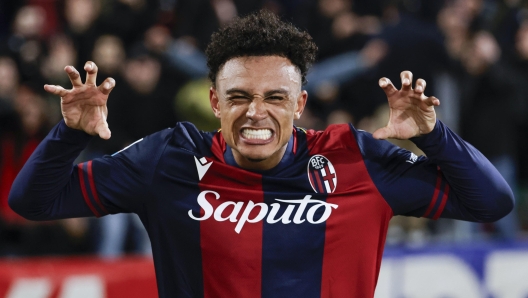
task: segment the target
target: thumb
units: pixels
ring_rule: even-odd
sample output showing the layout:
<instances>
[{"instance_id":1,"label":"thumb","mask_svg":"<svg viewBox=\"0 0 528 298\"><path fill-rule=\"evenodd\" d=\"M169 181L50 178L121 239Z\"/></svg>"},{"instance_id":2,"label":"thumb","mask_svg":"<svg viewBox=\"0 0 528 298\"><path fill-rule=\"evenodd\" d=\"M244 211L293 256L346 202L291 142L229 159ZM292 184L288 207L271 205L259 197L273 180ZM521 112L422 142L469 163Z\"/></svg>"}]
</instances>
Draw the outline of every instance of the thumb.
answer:
<instances>
[{"instance_id":1,"label":"thumb","mask_svg":"<svg viewBox=\"0 0 528 298\"><path fill-rule=\"evenodd\" d=\"M377 130L373 133L373 137L376 139L380 139L383 140L389 138L391 135L391 131L388 127L384 127Z\"/></svg>"},{"instance_id":2,"label":"thumb","mask_svg":"<svg viewBox=\"0 0 528 298\"><path fill-rule=\"evenodd\" d=\"M111 136L111 131L109 130L108 123L107 124L106 120L101 120L97 125L95 129L95 132L103 139L108 140Z\"/></svg>"}]
</instances>

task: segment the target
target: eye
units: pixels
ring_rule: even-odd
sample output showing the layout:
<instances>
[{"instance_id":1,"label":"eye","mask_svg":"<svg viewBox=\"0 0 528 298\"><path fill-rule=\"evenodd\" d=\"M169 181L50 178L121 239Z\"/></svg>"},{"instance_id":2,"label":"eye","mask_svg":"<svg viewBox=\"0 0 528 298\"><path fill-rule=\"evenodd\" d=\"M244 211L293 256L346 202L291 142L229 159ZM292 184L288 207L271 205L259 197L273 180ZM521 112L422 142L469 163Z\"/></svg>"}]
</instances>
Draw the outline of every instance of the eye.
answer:
<instances>
[{"instance_id":1,"label":"eye","mask_svg":"<svg viewBox=\"0 0 528 298\"><path fill-rule=\"evenodd\" d=\"M266 100L279 101L280 101L284 99L284 97L280 96L271 96L266 98L268 99Z\"/></svg>"},{"instance_id":2,"label":"eye","mask_svg":"<svg viewBox=\"0 0 528 298\"><path fill-rule=\"evenodd\" d=\"M249 101L249 98L245 96L239 95L235 95L230 97L227 99L233 102L239 103Z\"/></svg>"}]
</instances>

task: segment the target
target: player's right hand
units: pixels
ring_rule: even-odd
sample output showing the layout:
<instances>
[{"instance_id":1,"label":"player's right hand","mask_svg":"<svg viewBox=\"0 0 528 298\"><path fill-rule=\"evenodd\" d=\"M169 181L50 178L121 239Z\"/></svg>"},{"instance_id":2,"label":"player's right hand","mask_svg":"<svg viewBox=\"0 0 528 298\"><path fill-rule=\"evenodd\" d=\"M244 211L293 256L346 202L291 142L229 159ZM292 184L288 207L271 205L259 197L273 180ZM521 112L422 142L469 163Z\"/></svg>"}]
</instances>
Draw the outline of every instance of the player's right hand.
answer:
<instances>
[{"instance_id":1,"label":"player's right hand","mask_svg":"<svg viewBox=\"0 0 528 298\"><path fill-rule=\"evenodd\" d=\"M83 84L78 71L72 66L66 66L64 70L67 73L72 84L72 89L66 90L62 86L54 85L44 85L44 89L48 92L57 95L61 96L61 109L64 120L67 126L74 129L82 130L91 135L98 135L104 139L109 139L111 135L106 119L108 114L107 104L108 96L115 85L115 80L112 78L108 78L99 86L96 85L96 79L98 68L94 62L89 61L85 64L84 68L87 73L86 82Z\"/></svg>"}]
</instances>

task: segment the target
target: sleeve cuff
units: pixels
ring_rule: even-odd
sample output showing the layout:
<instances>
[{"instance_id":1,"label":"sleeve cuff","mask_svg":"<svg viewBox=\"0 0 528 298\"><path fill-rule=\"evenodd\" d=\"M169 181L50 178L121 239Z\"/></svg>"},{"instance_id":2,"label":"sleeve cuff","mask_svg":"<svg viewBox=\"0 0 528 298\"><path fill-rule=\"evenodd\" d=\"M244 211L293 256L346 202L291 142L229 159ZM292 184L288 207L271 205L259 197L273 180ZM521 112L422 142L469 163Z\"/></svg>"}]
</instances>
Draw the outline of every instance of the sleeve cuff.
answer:
<instances>
[{"instance_id":1,"label":"sleeve cuff","mask_svg":"<svg viewBox=\"0 0 528 298\"><path fill-rule=\"evenodd\" d=\"M441 150L442 146L445 141L446 129L449 129L441 121L437 119L436 123L433 129L430 133L422 135L418 137L411 138L410 140L414 143L423 151L428 155L430 154L434 154L436 151Z\"/></svg>"},{"instance_id":2,"label":"sleeve cuff","mask_svg":"<svg viewBox=\"0 0 528 298\"><path fill-rule=\"evenodd\" d=\"M53 136L65 142L73 144L82 145L87 145L93 137L85 132L84 131L71 128L66 125L63 118L55 127L51 132Z\"/></svg>"}]
</instances>

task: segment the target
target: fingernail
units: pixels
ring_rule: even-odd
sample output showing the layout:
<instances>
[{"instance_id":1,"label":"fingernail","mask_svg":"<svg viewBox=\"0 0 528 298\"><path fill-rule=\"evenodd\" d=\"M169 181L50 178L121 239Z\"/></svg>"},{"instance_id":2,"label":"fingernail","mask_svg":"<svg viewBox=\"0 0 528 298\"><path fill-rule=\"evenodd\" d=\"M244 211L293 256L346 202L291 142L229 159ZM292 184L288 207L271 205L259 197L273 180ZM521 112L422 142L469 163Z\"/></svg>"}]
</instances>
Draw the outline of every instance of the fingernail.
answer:
<instances>
[{"instance_id":1,"label":"fingernail","mask_svg":"<svg viewBox=\"0 0 528 298\"><path fill-rule=\"evenodd\" d=\"M106 89L110 89L111 85L110 87L110 83L106 82L104 85L105 90Z\"/></svg>"},{"instance_id":2,"label":"fingernail","mask_svg":"<svg viewBox=\"0 0 528 298\"><path fill-rule=\"evenodd\" d=\"M409 85L409 80L408 79L404 79L403 82L403 84L407 85L408 83Z\"/></svg>"}]
</instances>

